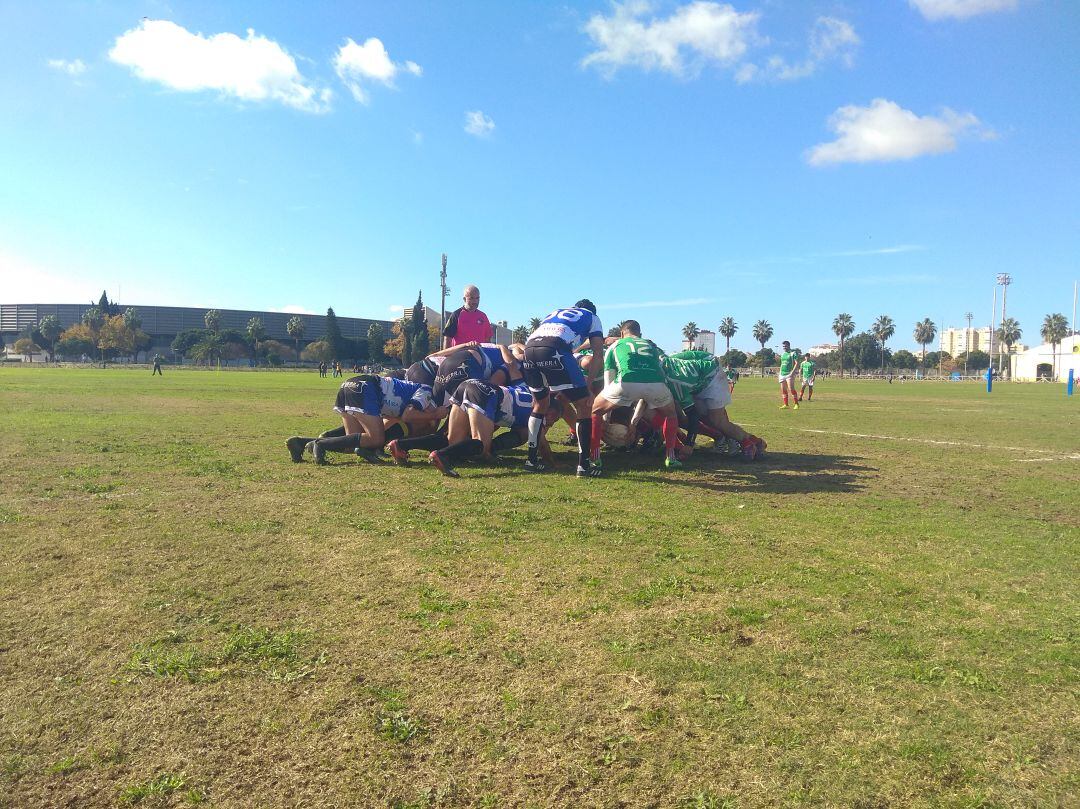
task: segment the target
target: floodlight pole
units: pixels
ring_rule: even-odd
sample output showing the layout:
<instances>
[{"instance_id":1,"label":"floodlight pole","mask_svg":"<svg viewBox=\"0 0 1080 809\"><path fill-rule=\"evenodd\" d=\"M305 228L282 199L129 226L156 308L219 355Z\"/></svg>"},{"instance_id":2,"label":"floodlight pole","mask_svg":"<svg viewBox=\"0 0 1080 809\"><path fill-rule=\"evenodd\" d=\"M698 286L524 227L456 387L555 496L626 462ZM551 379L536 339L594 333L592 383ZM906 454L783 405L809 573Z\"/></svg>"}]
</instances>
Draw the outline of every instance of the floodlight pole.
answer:
<instances>
[{"instance_id":1,"label":"floodlight pole","mask_svg":"<svg viewBox=\"0 0 1080 809\"><path fill-rule=\"evenodd\" d=\"M969 311L965 313L965 317L968 323L967 330L965 337L965 367L964 372L965 378L968 374L968 355L971 349L971 326L973 318L973 313Z\"/></svg>"},{"instance_id":2,"label":"floodlight pole","mask_svg":"<svg viewBox=\"0 0 1080 809\"><path fill-rule=\"evenodd\" d=\"M445 333L445 321L446 319L445 304L446 295L448 290L446 281L447 277L446 269L447 267L447 256L444 252L441 257L441 271L440 275L441 295L441 315L440 334Z\"/></svg>"},{"instance_id":3,"label":"floodlight pole","mask_svg":"<svg viewBox=\"0 0 1080 809\"><path fill-rule=\"evenodd\" d=\"M1002 302L1001 323L1003 328L1006 316L1006 305L1007 289L1011 282L1011 276L1007 273L1001 273L997 275L997 284L1002 286ZM1001 373L1003 364L1000 349L1000 339L999 341L999 357L998 368L999 374Z\"/></svg>"}]
</instances>

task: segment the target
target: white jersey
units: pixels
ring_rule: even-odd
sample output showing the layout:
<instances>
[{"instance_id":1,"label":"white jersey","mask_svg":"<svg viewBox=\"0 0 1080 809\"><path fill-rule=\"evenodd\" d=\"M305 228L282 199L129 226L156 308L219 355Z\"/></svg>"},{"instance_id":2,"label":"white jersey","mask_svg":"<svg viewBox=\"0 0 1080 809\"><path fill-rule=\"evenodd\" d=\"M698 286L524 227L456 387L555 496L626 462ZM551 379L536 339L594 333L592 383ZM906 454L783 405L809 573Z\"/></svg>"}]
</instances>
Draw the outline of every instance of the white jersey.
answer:
<instances>
[{"instance_id":1,"label":"white jersey","mask_svg":"<svg viewBox=\"0 0 1080 809\"><path fill-rule=\"evenodd\" d=\"M556 310L546 317L540 325L528 338L527 342L537 338L556 338L564 341L572 349L581 345L594 336L603 337L602 325L596 315L585 309L571 307Z\"/></svg>"}]
</instances>

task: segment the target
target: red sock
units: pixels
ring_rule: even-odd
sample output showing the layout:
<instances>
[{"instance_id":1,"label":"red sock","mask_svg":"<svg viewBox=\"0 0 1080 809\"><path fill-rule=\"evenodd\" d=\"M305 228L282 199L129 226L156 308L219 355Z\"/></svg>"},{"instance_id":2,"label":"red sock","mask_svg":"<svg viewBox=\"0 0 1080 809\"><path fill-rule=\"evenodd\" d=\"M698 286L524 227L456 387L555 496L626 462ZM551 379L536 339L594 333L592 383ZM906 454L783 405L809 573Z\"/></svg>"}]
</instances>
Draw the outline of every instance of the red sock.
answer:
<instances>
[{"instance_id":1,"label":"red sock","mask_svg":"<svg viewBox=\"0 0 1080 809\"><path fill-rule=\"evenodd\" d=\"M721 438L721 433L710 425L703 421L700 421L698 425L698 431L699 433L715 440Z\"/></svg>"},{"instance_id":2,"label":"red sock","mask_svg":"<svg viewBox=\"0 0 1080 809\"><path fill-rule=\"evenodd\" d=\"M788 397L787 393L783 393L782 396L784 406L788 404Z\"/></svg>"},{"instance_id":3,"label":"red sock","mask_svg":"<svg viewBox=\"0 0 1080 809\"><path fill-rule=\"evenodd\" d=\"M601 442L604 434L605 423L601 414L592 414L592 423L591 460L598 460L600 455Z\"/></svg>"},{"instance_id":4,"label":"red sock","mask_svg":"<svg viewBox=\"0 0 1080 809\"><path fill-rule=\"evenodd\" d=\"M654 430L661 430L665 420L665 418L662 413L656 412L658 413L654 413L651 419L651 425Z\"/></svg>"},{"instance_id":5,"label":"red sock","mask_svg":"<svg viewBox=\"0 0 1080 809\"><path fill-rule=\"evenodd\" d=\"M674 457L674 449L678 442L678 421L674 418L665 418L662 426L665 449L668 457Z\"/></svg>"}]
</instances>

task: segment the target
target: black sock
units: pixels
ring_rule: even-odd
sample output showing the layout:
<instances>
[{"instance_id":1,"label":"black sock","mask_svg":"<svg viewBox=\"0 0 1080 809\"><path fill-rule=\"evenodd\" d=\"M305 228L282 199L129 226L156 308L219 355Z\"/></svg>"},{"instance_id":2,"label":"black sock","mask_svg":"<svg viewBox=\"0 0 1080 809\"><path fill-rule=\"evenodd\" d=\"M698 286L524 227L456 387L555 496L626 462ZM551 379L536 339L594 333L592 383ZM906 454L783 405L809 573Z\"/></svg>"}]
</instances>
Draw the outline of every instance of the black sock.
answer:
<instances>
[{"instance_id":1,"label":"black sock","mask_svg":"<svg viewBox=\"0 0 1080 809\"><path fill-rule=\"evenodd\" d=\"M517 430L509 430L494 437L491 444L491 450L492 454L497 454L517 447L526 442Z\"/></svg>"},{"instance_id":2,"label":"black sock","mask_svg":"<svg viewBox=\"0 0 1080 809\"><path fill-rule=\"evenodd\" d=\"M401 423L395 423L385 429L384 436L384 442L387 443L394 440L399 440L406 437L406 431Z\"/></svg>"},{"instance_id":3,"label":"black sock","mask_svg":"<svg viewBox=\"0 0 1080 809\"><path fill-rule=\"evenodd\" d=\"M455 463L473 455L480 455L483 451L483 443L477 439L468 439L446 447L446 448L439 451L439 455L450 462Z\"/></svg>"},{"instance_id":4,"label":"black sock","mask_svg":"<svg viewBox=\"0 0 1080 809\"><path fill-rule=\"evenodd\" d=\"M319 436L319 438L328 438L341 437L346 435L345 426L339 426L323 432Z\"/></svg>"},{"instance_id":5,"label":"black sock","mask_svg":"<svg viewBox=\"0 0 1080 809\"><path fill-rule=\"evenodd\" d=\"M447 434L441 433L432 434L418 437L398 439L396 444L400 449L405 451L418 450L429 450L427 451L439 450L448 446Z\"/></svg>"},{"instance_id":6,"label":"black sock","mask_svg":"<svg viewBox=\"0 0 1080 809\"><path fill-rule=\"evenodd\" d=\"M362 435L358 433L350 435L319 439L319 447L325 451L343 453L351 453L356 449L360 448Z\"/></svg>"},{"instance_id":7,"label":"black sock","mask_svg":"<svg viewBox=\"0 0 1080 809\"><path fill-rule=\"evenodd\" d=\"M583 419L578 419L575 425L575 432L577 439L579 450L579 460L578 462L580 466L588 466L591 448L591 430L592 428L591 417Z\"/></svg>"}]
</instances>

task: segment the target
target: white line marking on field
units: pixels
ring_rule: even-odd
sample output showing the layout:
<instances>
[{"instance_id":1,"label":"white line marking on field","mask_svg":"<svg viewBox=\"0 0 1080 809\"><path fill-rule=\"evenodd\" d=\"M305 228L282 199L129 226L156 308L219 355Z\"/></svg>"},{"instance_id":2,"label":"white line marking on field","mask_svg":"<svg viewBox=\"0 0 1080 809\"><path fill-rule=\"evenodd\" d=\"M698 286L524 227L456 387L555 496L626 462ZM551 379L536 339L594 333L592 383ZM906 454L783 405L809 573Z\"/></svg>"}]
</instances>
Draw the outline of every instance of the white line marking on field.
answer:
<instances>
[{"instance_id":1,"label":"white line marking on field","mask_svg":"<svg viewBox=\"0 0 1080 809\"><path fill-rule=\"evenodd\" d=\"M1020 462L1036 463L1037 462L1047 462L1069 460L1080 460L1080 453L1076 454L1064 455L1054 457L1038 458L1016 459Z\"/></svg>"},{"instance_id":2,"label":"white line marking on field","mask_svg":"<svg viewBox=\"0 0 1080 809\"><path fill-rule=\"evenodd\" d=\"M798 428L789 428L801 432L883 440L889 440L968 448L990 449L1023 452L1032 452L1048 454L1055 454L1055 451L1013 446L990 445L962 442L905 437L824 430L820 429Z\"/></svg>"}]
</instances>

